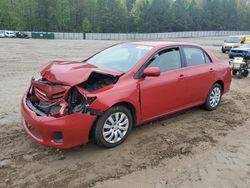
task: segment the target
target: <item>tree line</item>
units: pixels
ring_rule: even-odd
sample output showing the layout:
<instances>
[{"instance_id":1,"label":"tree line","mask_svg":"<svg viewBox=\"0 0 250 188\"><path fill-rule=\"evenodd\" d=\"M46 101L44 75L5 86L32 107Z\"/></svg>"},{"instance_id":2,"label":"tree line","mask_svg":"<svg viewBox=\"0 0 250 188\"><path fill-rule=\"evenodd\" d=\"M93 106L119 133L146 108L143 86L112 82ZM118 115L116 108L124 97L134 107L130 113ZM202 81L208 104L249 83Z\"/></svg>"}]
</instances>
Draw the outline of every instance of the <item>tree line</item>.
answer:
<instances>
[{"instance_id":1,"label":"tree line","mask_svg":"<svg viewBox=\"0 0 250 188\"><path fill-rule=\"evenodd\" d=\"M152 32L163 32L215 30L250 30L250 0L0 0L0 29L15 30L41 31L76 32L102 32L106 33L133 32L141 32L145 33Z\"/></svg>"}]
</instances>

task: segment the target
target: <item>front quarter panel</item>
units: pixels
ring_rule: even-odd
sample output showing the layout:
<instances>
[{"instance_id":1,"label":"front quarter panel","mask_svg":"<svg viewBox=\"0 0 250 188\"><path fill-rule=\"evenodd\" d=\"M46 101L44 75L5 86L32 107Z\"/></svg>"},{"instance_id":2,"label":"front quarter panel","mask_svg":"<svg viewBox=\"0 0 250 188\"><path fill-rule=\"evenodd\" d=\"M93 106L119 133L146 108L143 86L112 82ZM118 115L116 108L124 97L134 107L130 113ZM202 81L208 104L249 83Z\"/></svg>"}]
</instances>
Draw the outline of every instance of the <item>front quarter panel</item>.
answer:
<instances>
[{"instance_id":1,"label":"front quarter panel","mask_svg":"<svg viewBox=\"0 0 250 188\"><path fill-rule=\"evenodd\" d=\"M136 113L137 120L140 119L140 113L139 92L139 88L136 80L132 78L128 78L128 80L124 80L115 84L115 85L108 90L103 91L96 94L97 99L88 107L90 108L99 111L104 112L113 106L119 103L126 102L124 103L129 103L134 106Z\"/></svg>"}]
</instances>

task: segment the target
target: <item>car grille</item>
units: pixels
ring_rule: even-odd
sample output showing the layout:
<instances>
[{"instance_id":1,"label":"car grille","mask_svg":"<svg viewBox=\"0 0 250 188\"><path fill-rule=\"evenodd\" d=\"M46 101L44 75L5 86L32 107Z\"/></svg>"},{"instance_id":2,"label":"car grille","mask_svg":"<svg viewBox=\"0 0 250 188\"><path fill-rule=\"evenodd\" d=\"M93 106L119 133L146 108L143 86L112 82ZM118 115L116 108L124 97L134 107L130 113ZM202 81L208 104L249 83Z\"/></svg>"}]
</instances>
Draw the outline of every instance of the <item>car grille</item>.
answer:
<instances>
[{"instance_id":1,"label":"car grille","mask_svg":"<svg viewBox=\"0 0 250 188\"><path fill-rule=\"evenodd\" d=\"M35 88L35 93L38 98L45 101L49 102L53 102L57 101L62 98L64 97L65 92L62 92L54 93L50 95L43 91L37 88Z\"/></svg>"}]
</instances>

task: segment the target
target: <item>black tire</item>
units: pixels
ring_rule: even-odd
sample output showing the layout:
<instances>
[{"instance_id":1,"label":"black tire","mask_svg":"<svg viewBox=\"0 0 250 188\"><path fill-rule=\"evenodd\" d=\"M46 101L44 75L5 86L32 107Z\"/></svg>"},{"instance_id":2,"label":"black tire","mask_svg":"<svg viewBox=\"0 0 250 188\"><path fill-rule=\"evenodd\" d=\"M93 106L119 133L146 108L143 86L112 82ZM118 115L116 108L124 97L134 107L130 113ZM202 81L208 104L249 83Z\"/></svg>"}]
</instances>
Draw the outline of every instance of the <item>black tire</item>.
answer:
<instances>
[{"instance_id":1,"label":"black tire","mask_svg":"<svg viewBox=\"0 0 250 188\"><path fill-rule=\"evenodd\" d=\"M97 121L94 128L94 133L93 131L95 141L97 145L104 147L111 148L115 147L121 144L128 136L132 128L133 120L131 112L125 107L123 106L114 106L105 112ZM128 120L128 127L127 131L123 137L118 141L114 143L111 143L106 140L105 141L103 130L104 132L104 125L107 120L108 122L108 118L112 116L115 113L121 113L125 114ZM116 134L118 134L117 132Z\"/></svg>"},{"instance_id":2,"label":"black tire","mask_svg":"<svg viewBox=\"0 0 250 188\"><path fill-rule=\"evenodd\" d=\"M237 70L232 70L232 74L235 76L237 74Z\"/></svg>"},{"instance_id":3,"label":"black tire","mask_svg":"<svg viewBox=\"0 0 250 188\"><path fill-rule=\"evenodd\" d=\"M240 72L239 73L237 76L238 79L242 79L243 78L243 74L244 73Z\"/></svg>"},{"instance_id":4,"label":"black tire","mask_svg":"<svg viewBox=\"0 0 250 188\"><path fill-rule=\"evenodd\" d=\"M248 70L244 70L243 74L242 72L243 77L248 77L249 73L249 71Z\"/></svg>"},{"instance_id":5,"label":"black tire","mask_svg":"<svg viewBox=\"0 0 250 188\"><path fill-rule=\"evenodd\" d=\"M221 52L222 50L222 53L225 53L226 52L222 46Z\"/></svg>"},{"instance_id":6,"label":"black tire","mask_svg":"<svg viewBox=\"0 0 250 188\"><path fill-rule=\"evenodd\" d=\"M215 83L210 90L207 97L206 101L204 105L204 108L209 111L213 111L214 110L219 106L223 92L222 87L220 84L216 83ZM212 94L216 87L217 88L220 90L220 95L218 99L219 99L217 103L215 104L217 105L212 105L210 101L213 94Z\"/></svg>"}]
</instances>

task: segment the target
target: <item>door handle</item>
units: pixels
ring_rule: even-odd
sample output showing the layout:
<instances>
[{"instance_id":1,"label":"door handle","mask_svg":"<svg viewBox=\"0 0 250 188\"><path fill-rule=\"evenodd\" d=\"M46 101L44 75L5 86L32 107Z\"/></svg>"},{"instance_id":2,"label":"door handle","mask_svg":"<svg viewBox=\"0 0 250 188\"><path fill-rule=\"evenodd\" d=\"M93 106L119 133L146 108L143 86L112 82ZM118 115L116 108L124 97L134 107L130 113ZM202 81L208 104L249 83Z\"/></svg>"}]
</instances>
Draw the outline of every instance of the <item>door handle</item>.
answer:
<instances>
[{"instance_id":1,"label":"door handle","mask_svg":"<svg viewBox=\"0 0 250 188\"><path fill-rule=\"evenodd\" d=\"M214 69L212 68L209 69L210 72L214 72Z\"/></svg>"},{"instance_id":2,"label":"door handle","mask_svg":"<svg viewBox=\"0 0 250 188\"><path fill-rule=\"evenodd\" d=\"M186 77L182 74L180 75L179 75L178 79L181 80L182 80Z\"/></svg>"}]
</instances>

